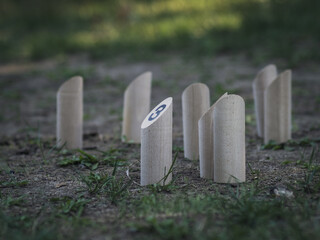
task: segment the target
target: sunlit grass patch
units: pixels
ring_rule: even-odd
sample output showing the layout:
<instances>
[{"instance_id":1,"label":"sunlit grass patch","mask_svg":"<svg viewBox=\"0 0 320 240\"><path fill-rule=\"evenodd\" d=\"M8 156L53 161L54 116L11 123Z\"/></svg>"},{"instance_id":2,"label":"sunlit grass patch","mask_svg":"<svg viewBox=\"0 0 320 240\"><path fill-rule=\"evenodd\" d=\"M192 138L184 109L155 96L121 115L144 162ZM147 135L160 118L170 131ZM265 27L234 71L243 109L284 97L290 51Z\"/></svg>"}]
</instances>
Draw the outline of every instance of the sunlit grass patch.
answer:
<instances>
[{"instance_id":1,"label":"sunlit grass patch","mask_svg":"<svg viewBox=\"0 0 320 240\"><path fill-rule=\"evenodd\" d=\"M57 6L43 3L39 7L43 12L37 10L30 14L31 8L19 16L23 6L6 3L10 7L4 16L8 22L0 22L4 29L2 34L0 47L4 49L5 57L14 58L41 58L60 54L78 52L93 52L96 56L98 51L102 51L101 55L108 55L108 51L121 53L130 51L134 52L138 49L148 48L153 49L162 49L179 48L188 45L188 39L193 38L197 39L203 37L209 29L216 28L237 29L241 21L240 16L228 11L227 4L217 1L176 1L137 1L101 2L95 1L89 2L85 1L76 5L71 1L60 3ZM30 31L21 31L21 27L30 29Z\"/></svg>"},{"instance_id":2,"label":"sunlit grass patch","mask_svg":"<svg viewBox=\"0 0 320 240\"><path fill-rule=\"evenodd\" d=\"M144 1L140 0L132 1L125 0L119 1L91 1L83 0L79 3L73 0L65 1L41 1L35 6L22 2L18 4L14 1L4 0L3 6L0 10L0 43L1 59L5 60L43 58L68 54L85 52L94 57L108 58L118 55L154 56L161 51L174 51L187 52L193 54L211 54L228 51L247 51L256 60L275 56L285 58L290 64L296 64L306 59L320 59L318 53L313 50L320 38L318 24L313 24L317 19L317 10L319 3L315 0L303 2L296 0L285 0L281 1L267 0L211 0L190 0L186 1L178 0Z\"/></svg>"}]
</instances>

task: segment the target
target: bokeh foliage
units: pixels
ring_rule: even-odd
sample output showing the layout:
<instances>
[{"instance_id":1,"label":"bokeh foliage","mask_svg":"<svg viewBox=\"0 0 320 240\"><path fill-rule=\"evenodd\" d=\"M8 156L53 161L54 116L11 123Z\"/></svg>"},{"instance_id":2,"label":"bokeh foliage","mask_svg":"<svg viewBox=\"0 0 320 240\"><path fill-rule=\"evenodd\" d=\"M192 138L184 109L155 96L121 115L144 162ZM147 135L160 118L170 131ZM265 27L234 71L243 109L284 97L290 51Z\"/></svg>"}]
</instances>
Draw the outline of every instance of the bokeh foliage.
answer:
<instances>
[{"instance_id":1,"label":"bokeh foliage","mask_svg":"<svg viewBox=\"0 0 320 240\"><path fill-rule=\"evenodd\" d=\"M176 51L194 54L211 54L225 52L244 51L257 57L281 57L293 63L297 63L306 60L318 60L320 55L313 49L318 49L320 44L320 26L317 22L320 9L320 2L315 0L178 0L55 0L0 0L0 59L4 61L22 59L36 59L75 53L87 52L93 57L101 57L105 58L119 54L133 55L142 57L164 51Z\"/></svg>"}]
</instances>

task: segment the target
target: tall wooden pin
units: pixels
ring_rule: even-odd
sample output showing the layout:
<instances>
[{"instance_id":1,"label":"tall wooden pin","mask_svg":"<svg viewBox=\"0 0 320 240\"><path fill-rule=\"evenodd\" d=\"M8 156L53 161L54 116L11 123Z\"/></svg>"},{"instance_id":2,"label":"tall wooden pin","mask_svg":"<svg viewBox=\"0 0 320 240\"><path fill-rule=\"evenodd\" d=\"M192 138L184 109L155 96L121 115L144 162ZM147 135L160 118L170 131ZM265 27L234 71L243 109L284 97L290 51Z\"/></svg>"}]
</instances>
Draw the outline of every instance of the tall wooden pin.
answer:
<instances>
[{"instance_id":1,"label":"tall wooden pin","mask_svg":"<svg viewBox=\"0 0 320 240\"><path fill-rule=\"evenodd\" d=\"M172 164L172 99L171 97L164 100L149 113L142 123L141 128L141 186L157 183L164 185L169 183L172 179L172 173L168 174L169 171Z\"/></svg>"},{"instance_id":2,"label":"tall wooden pin","mask_svg":"<svg viewBox=\"0 0 320 240\"><path fill-rule=\"evenodd\" d=\"M184 91L182 95L182 105L183 127L184 151L184 157L193 160L199 158L199 143L198 122L202 115L209 109L210 105L210 95L209 88L205 84L199 83L194 83L187 87Z\"/></svg>"},{"instance_id":3,"label":"tall wooden pin","mask_svg":"<svg viewBox=\"0 0 320 240\"><path fill-rule=\"evenodd\" d=\"M145 72L134 79L131 83L127 88L124 94L123 122L122 125L122 141L129 141L135 143L141 143L140 128L141 124L143 120L149 112L150 108L151 89L152 73L150 72Z\"/></svg>"},{"instance_id":4,"label":"tall wooden pin","mask_svg":"<svg viewBox=\"0 0 320 240\"><path fill-rule=\"evenodd\" d=\"M237 183L245 181L245 104L243 99L237 95L229 95L221 98L215 105L213 112L213 132L214 136L213 143L214 173L214 181L220 183Z\"/></svg>"},{"instance_id":5,"label":"tall wooden pin","mask_svg":"<svg viewBox=\"0 0 320 240\"><path fill-rule=\"evenodd\" d=\"M210 107L208 111L203 114L198 123L199 131L199 148L200 170L200 177L210 179L214 179L214 155L213 157L214 149L214 130L213 111L215 107L215 106L220 100L229 95L226 93L223 95Z\"/></svg>"},{"instance_id":6,"label":"tall wooden pin","mask_svg":"<svg viewBox=\"0 0 320 240\"><path fill-rule=\"evenodd\" d=\"M287 70L279 75L267 88L264 95L265 122L264 129L264 142L266 145L271 139L279 143L285 142L291 139L291 81L291 70Z\"/></svg>"},{"instance_id":7,"label":"tall wooden pin","mask_svg":"<svg viewBox=\"0 0 320 240\"><path fill-rule=\"evenodd\" d=\"M255 111L257 126L257 132L259 137L264 137L264 121L265 117L264 106L264 97L266 88L277 78L277 70L275 65L271 64L262 69L257 75L252 85L253 89L253 94L255 107Z\"/></svg>"},{"instance_id":8,"label":"tall wooden pin","mask_svg":"<svg viewBox=\"0 0 320 240\"><path fill-rule=\"evenodd\" d=\"M70 149L82 148L83 121L83 77L77 76L70 79L63 84L59 89L57 93L57 146L61 147L64 145Z\"/></svg>"}]
</instances>

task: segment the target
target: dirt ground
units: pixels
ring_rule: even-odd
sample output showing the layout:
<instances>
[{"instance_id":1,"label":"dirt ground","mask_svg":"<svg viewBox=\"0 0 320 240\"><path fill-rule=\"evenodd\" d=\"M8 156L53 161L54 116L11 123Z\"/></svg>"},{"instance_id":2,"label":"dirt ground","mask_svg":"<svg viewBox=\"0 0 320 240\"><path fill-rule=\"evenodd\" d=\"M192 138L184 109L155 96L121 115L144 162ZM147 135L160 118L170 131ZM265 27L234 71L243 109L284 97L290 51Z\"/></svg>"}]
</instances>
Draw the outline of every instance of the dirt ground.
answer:
<instances>
[{"instance_id":1,"label":"dirt ground","mask_svg":"<svg viewBox=\"0 0 320 240\"><path fill-rule=\"evenodd\" d=\"M139 186L139 173L140 145L121 143L120 139L123 97L124 89L136 76L145 71L153 71L152 108L165 98L172 96L174 100L174 109L173 144L175 151L183 148L181 105L181 93L189 84L200 81L207 84L211 91L212 103L226 91L238 94L244 98L246 103L246 143L247 181L252 182L259 177L259 185L268 192L275 187L282 186L288 188L298 186L298 181L303 180L305 170L295 163L304 155L308 157L314 145L319 147L320 129L320 68L315 64L309 64L293 69L293 93L292 100L293 132L292 137L300 143L291 147L290 143L280 150L261 149L262 141L256 135L256 129L251 84L258 71L270 62L258 64L242 55L225 55L212 57L190 59L174 55L159 56L159 59L148 61L127 61L121 58L105 61L92 61L83 55L62 59L58 59L29 64L13 64L0 66L1 105L0 120L0 167L1 195L16 198L23 196L24 200L22 206L14 206L5 210L14 215L43 216L52 199L68 197L79 198L79 191L84 199L90 199L83 212L83 216L94 221L102 228L96 231L89 227L81 235L81 239L106 239L106 235L121 239L136 238L140 234L132 231L123 222L138 221L135 216L126 213L126 219L120 218L122 208L111 202L106 195L93 195L84 190L86 185L78 177L88 175L92 170L82 164L60 167L57 163L65 157L72 155L72 153L51 150L55 144L56 116L56 91L63 82L73 75L84 75L84 151L99 157L111 149L121 149L121 158L128 159L128 165L119 168L118 173L128 182L127 169L133 182L128 189L130 195L126 201L131 202L150 192L147 188ZM180 150L173 173L176 179L175 185L180 191L199 194L222 191L228 186L199 178L199 162L185 159ZM101 173L112 172L113 167L105 164L100 164L94 172ZM277 64L280 73L286 69L286 63L275 59L272 63ZM4 183L12 180L26 183L21 186L5 186Z\"/></svg>"}]
</instances>

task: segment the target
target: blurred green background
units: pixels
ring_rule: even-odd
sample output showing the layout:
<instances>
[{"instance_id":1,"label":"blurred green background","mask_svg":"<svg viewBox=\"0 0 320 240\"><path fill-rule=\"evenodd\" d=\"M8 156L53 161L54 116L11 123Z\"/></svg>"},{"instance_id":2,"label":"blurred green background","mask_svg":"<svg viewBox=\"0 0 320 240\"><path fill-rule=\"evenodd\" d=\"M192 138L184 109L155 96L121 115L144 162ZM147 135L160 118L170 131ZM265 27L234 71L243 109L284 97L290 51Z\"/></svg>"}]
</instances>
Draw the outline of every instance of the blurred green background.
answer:
<instances>
[{"instance_id":1,"label":"blurred green background","mask_svg":"<svg viewBox=\"0 0 320 240\"><path fill-rule=\"evenodd\" d=\"M320 59L319 47L320 43L320 26L319 22L320 0L145 0L9 0L0 0L0 62L41 59L51 57L56 57L74 53L86 53L95 58L109 58L118 55L132 56L138 58L149 58L158 53L168 52L195 55L200 55L243 52L257 59L276 58L284 59L293 65L309 60L316 61Z\"/></svg>"}]
</instances>

